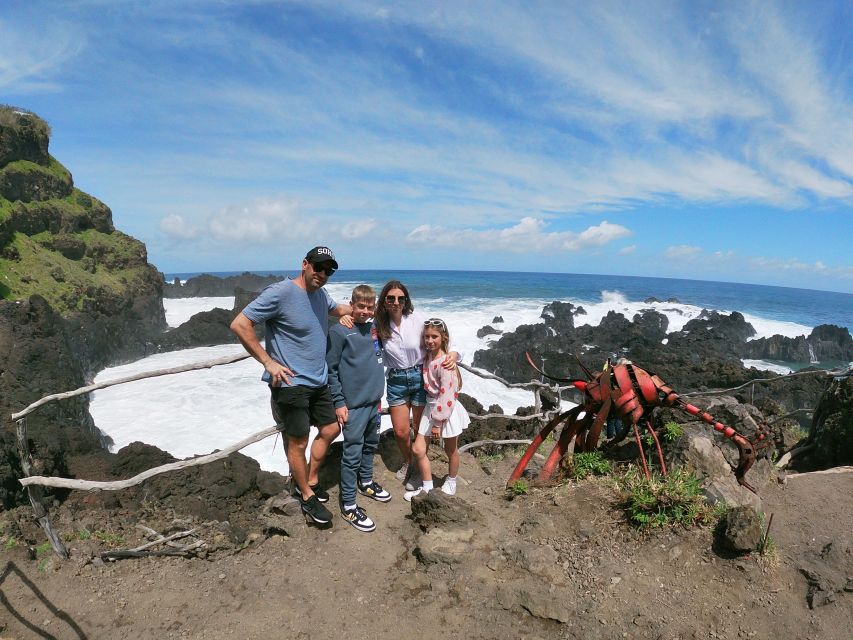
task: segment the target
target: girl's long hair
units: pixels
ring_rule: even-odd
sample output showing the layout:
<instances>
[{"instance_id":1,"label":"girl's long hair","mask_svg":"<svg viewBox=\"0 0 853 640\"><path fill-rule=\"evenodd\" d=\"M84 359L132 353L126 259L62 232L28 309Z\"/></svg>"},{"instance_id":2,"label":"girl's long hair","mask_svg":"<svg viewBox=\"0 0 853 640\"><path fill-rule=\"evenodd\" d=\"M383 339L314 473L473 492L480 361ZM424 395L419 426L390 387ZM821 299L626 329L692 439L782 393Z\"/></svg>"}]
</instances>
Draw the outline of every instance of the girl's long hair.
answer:
<instances>
[{"instance_id":1,"label":"girl's long hair","mask_svg":"<svg viewBox=\"0 0 853 640\"><path fill-rule=\"evenodd\" d=\"M423 327L425 331L428 328L438 331L441 336L441 349L445 354L449 354L450 336L446 321L436 318L442 322L442 326L431 325ZM454 369L457 380L457 393L462 387L462 380L460 371L458 366ZM423 336L422 338L422 343L425 349L425 344L423 344Z\"/></svg>"},{"instance_id":2,"label":"girl's long hair","mask_svg":"<svg viewBox=\"0 0 853 640\"><path fill-rule=\"evenodd\" d=\"M406 300L403 306L403 315L406 316L412 313L414 309L408 289L399 280L390 280L383 287L378 297L374 321L374 325L380 338L383 342L391 339L390 318L385 303L385 299L389 291L396 289L400 289L404 293Z\"/></svg>"}]
</instances>

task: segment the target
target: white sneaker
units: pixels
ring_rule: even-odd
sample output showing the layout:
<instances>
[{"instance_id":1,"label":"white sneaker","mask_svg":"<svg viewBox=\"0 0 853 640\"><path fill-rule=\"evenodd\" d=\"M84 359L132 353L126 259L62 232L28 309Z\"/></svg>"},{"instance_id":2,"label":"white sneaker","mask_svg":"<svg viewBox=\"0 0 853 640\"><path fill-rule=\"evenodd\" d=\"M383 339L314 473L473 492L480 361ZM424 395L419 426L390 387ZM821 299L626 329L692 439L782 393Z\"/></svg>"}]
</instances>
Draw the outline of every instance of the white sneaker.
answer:
<instances>
[{"instance_id":1,"label":"white sneaker","mask_svg":"<svg viewBox=\"0 0 853 640\"><path fill-rule=\"evenodd\" d=\"M406 491L403 496L404 500L410 503L414 497L423 493L427 493L422 486L414 490Z\"/></svg>"},{"instance_id":2,"label":"white sneaker","mask_svg":"<svg viewBox=\"0 0 853 640\"><path fill-rule=\"evenodd\" d=\"M403 483L407 479L409 467L409 463L404 463L403 465L395 474L396 479Z\"/></svg>"},{"instance_id":3,"label":"white sneaker","mask_svg":"<svg viewBox=\"0 0 853 640\"><path fill-rule=\"evenodd\" d=\"M446 494L452 496L456 494L457 486L456 480L452 480L447 477L441 487L441 491Z\"/></svg>"}]
</instances>

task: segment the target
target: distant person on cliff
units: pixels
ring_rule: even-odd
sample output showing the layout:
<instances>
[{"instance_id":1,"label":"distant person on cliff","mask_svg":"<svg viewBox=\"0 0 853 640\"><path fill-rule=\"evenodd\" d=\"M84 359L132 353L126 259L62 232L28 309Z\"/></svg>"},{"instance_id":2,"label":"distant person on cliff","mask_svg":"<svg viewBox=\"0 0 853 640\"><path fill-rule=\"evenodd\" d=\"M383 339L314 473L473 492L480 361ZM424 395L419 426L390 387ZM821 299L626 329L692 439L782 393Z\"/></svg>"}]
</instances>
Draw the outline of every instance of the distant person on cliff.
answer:
<instances>
[{"instance_id":1,"label":"distant person on cliff","mask_svg":"<svg viewBox=\"0 0 853 640\"><path fill-rule=\"evenodd\" d=\"M342 518L359 531L370 532L376 529L375 523L356 502L356 491L369 498L383 503L391 500L391 494L373 479L373 458L379 442L380 415L379 410L384 388L384 367L381 347L372 321L376 302L376 290L366 285L359 285L353 290L351 300L353 325L350 329L339 323L330 329L326 356L329 372L329 385L337 416L337 420L343 431L343 452L341 464L340 505Z\"/></svg>"},{"instance_id":2,"label":"distant person on cliff","mask_svg":"<svg viewBox=\"0 0 853 640\"><path fill-rule=\"evenodd\" d=\"M307 519L318 524L329 524L332 514L321 504L328 501L328 494L319 488L318 473L330 445L340 432L335 409L327 382L326 352L329 316L341 317L351 313L352 307L335 303L323 287L339 266L332 251L328 247L318 246L310 250L303 260L300 276L267 286L232 322L231 328L247 351L265 367L262 378L270 387L274 413L283 426L285 448L290 471L301 499L301 508ZM310 465L306 464L306 452L311 424L320 431L311 448ZM266 329L265 348L260 345L253 327L263 321Z\"/></svg>"},{"instance_id":3,"label":"distant person on cliff","mask_svg":"<svg viewBox=\"0 0 853 640\"><path fill-rule=\"evenodd\" d=\"M425 354L422 339L425 318L415 311L407 288L400 281L390 280L383 288L378 299L374 323L383 349L385 365L387 369L387 402L396 441L403 459L403 465L397 472L397 478L406 484L406 490L414 490L420 483L420 478L415 466L410 464L412 459L410 424L419 425L426 405L426 394L423 383L422 366ZM456 369L456 362L461 359L457 352L451 350L446 357L442 366L450 371Z\"/></svg>"}]
</instances>

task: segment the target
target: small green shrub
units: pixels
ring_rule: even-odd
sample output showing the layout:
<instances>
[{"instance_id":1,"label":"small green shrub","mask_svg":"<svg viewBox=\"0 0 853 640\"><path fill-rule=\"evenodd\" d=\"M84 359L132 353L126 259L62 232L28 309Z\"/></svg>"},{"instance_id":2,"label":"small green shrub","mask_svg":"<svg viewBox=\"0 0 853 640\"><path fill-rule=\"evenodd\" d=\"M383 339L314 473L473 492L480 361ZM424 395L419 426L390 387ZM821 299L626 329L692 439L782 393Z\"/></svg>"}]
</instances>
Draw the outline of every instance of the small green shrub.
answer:
<instances>
[{"instance_id":1,"label":"small green shrub","mask_svg":"<svg viewBox=\"0 0 853 640\"><path fill-rule=\"evenodd\" d=\"M676 422L672 421L664 424L662 432L663 438L667 441L672 442L683 436L685 432L683 426Z\"/></svg>"},{"instance_id":2,"label":"small green shrub","mask_svg":"<svg viewBox=\"0 0 853 640\"><path fill-rule=\"evenodd\" d=\"M484 462L496 462L500 461L504 459L504 454L498 451L494 453L488 454L482 454L477 457L479 461Z\"/></svg>"},{"instance_id":3,"label":"small green shrub","mask_svg":"<svg viewBox=\"0 0 853 640\"><path fill-rule=\"evenodd\" d=\"M510 495L515 496L524 495L528 493L530 488L527 480L523 479L519 479L507 486L507 490Z\"/></svg>"},{"instance_id":4,"label":"small green shrub","mask_svg":"<svg viewBox=\"0 0 853 640\"><path fill-rule=\"evenodd\" d=\"M620 479L621 486L626 495L626 510L630 521L642 529L669 526L682 526L687 527L699 524L711 524L719 518L715 509L706 504L701 493L700 481L692 474L682 469L671 470L668 476L662 477L655 473L649 480L634 467Z\"/></svg>"},{"instance_id":5,"label":"small green shrub","mask_svg":"<svg viewBox=\"0 0 853 640\"><path fill-rule=\"evenodd\" d=\"M571 457L568 470L571 477L577 480L583 479L589 475L605 475L610 473L612 469L609 461L603 458L602 454L596 450L592 452L583 452L575 454Z\"/></svg>"},{"instance_id":6,"label":"small green shrub","mask_svg":"<svg viewBox=\"0 0 853 640\"><path fill-rule=\"evenodd\" d=\"M4 550L6 551L10 551L16 547L18 543L16 539L12 537L11 537L6 540L6 541L4 545Z\"/></svg>"},{"instance_id":7,"label":"small green shrub","mask_svg":"<svg viewBox=\"0 0 853 640\"><path fill-rule=\"evenodd\" d=\"M77 539L82 541L91 539L92 535L91 532L86 529L80 529L77 534Z\"/></svg>"},{"instance_id":8,"label":"small green shrub","mask_svg":"<svg viewBox=\"0 0 853 640\"><path fill-rule=\"evenodd\" d=\"M36 556L39 557L43 556L52 552L52 547L51 542L47 541L35 547Z\"/></svg>"}]
</instances>

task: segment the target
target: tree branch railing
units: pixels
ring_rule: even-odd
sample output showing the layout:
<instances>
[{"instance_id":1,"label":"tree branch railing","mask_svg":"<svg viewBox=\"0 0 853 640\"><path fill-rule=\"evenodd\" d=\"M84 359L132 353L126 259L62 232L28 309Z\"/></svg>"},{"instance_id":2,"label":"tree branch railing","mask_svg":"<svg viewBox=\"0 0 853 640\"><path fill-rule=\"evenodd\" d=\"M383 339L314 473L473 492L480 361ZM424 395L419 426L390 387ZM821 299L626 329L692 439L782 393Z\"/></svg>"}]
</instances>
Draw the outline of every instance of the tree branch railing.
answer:
<instances>
[{"instance_id":1,"label":"tree branch railing","mask_svg":"<svg viewBox=\"0 0 853 640\"><path fill-rule=\"evenodd\" d=\"M31 475L32 467L29 463L24 466L26 477L20 479L21 486L27 487L36 516L52 543L57 554L67 557L67 552L51 526L37 490L39 486L95 491L108 490L121 490L137 485L154 476L216 461L279 432L280 424L267 428L217 452L164 465L147 470L129 479L105 482ZM18 438L22 453L28 455L28 445L26 437L25 417L40 407L48 403L86 394L106 388L150 378L176 374L231 364L247 359L250 355L243 353L211 360L137 374L82 387L72 391L47 395L10 417L18 424ZM524 416L490 413L479 415L468 412L472 419L506 418L515 421L540 420L542 424L562 409L558 406L552 411L542 411L541 393L547 389L560 395L563 390L575 390L574 386L552 386L543 382L511 383L496 375L459 363L460 367L472 374L487 380L494 380L511 389L527 389L534 393L534 414ZM740 386L725 390L698 392L682 395L715 395L738 390L755 383L774 382L786 377L819 373L838 376L840 372L819 372L811 371L790 374L774 378L752 380ZM465 445L464 450L484 444L524 444L529 440L508 440L504 441L482 441Z\"/></svg>"}]
</instances>

